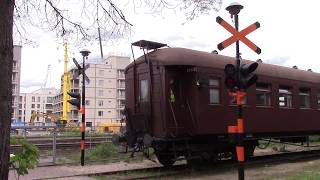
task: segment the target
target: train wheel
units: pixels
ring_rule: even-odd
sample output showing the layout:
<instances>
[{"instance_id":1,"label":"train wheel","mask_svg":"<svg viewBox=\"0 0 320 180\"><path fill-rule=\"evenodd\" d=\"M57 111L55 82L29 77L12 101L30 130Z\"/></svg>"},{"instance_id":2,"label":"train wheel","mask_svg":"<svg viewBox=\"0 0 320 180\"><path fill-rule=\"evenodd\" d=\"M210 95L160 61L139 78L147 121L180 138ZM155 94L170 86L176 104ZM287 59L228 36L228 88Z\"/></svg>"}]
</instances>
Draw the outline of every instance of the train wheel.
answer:
<instances>
[{"instance_id":1,"label":"train wheel","mask_svg":"<svg viewBox=\"0 0 320 180\"><path fill-rule=\"evenodd\" d=\"M174 156L172 153L168 152L159 152L159 151L155 153L158 160L163 166L168 167L172 166L175 163Z\"/></svg>"}]
</instances>

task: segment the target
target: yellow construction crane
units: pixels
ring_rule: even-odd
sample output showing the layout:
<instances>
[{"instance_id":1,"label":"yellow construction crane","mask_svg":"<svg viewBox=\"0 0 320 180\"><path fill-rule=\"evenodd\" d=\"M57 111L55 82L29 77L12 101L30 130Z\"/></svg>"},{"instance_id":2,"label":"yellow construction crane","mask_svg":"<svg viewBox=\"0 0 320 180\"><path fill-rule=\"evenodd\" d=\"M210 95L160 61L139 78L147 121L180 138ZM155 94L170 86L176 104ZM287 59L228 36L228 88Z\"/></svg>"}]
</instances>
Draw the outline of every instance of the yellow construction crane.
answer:
<instances>
[{"instance_id":1,"label":"yellow construction crane","mask_svg":"<svg viewBox=\"0 0 320 180\"><path fill-rule=\"evenodd\" d=\"M62 123L65 124L68 122L68 112L70 112L70 105L67 101L71 98L70 97L67 93L69 91L70 87L70 75L67 68L68 60L68 53L67 44L65 41L64 46L64 67L63 84L63 113L61 119Z\"/></svg>"}]
</instances>

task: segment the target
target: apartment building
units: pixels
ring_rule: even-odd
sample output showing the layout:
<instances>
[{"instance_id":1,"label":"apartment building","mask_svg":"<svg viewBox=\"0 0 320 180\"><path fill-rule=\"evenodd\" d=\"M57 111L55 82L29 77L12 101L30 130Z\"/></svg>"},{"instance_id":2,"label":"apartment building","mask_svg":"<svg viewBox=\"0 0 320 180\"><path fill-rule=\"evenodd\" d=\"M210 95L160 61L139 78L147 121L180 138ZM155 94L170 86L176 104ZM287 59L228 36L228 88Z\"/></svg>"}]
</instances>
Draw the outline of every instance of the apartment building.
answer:
<instances>
[{"instance_id":1,"label":"apartment building","mask_svg":"<svg viewBox=\"0 0 320 180\"><path fill-rule=\"evenodd\" d=\"M57 89L53 88L42 88L40 89L35 91L31 93L21 93L19 99L19 105L18 116L21 120L27 122L25 123L29 123L31 118L31 114L34 112L38 112L42 113L51 114L53 113L53 99L59 92ZM46 125L46 123L49 123L49 120L44 117L36 117L34 123L34 125L40 125L38 126Z\"/></svg>"},{"instance_id":2,"label":"apartment building","mask_svg":"<svg viewBox=\"0 0 320 180\"><path fill-rule=\"evenodd\" d=\"M85 102L86 106L86 127L97 126L99 122L116 122L120 121L121 117L121 110L123 110L125 103L125 85L124 70L126 66L130 63L130 58L126 56L110 55L104 61L100 60L88 60L89 67L86 71L86 75L90 78L90 82L86 82L86 90L85 88L86 100ZM81 92L81 81L82 77L77 75L76 71L73 67L70 71L71 77L71 82L70 87L72 92ZM63 98L62 92L54 98L54 113L62 116L62 96ZM69 119L78 122L81 120L81 116L75 107L71 107L71 111L69 113Z\"/></svg>"},{"instance_id":3,"label":"apartment building","mask_svg":"<svg viewBox=\"0 0 320 180\"><path fill-rule=\"evenodd\" d=\"M12 79L12 117L11 121L12 120L20 119L19 112L19 103L20 85L21 67L21 50L22 46L14 45L13 50L13 60Z\"/></svg>"}]
</instances>

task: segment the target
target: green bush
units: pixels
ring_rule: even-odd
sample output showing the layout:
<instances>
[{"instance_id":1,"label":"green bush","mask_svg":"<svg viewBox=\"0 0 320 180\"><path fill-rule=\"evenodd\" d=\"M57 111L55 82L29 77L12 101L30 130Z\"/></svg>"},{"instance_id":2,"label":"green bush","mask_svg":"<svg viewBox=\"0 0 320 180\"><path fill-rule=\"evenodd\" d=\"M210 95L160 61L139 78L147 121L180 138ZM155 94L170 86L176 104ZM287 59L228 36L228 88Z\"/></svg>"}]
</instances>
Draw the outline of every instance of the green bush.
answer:
<instances>
[{"instance_id":1,"label":"green bush","mask_svg":"<svg viewBox=\"0 0 320 180\"><path fill-rule=\"evenodd\" d=\"M88 160L93 160L106 159L112 157L117 154L117 147L113 145L113 144L109 142L106 142L97 146L93 149L88 150L85 155L85 159Z\"/></svg>"},{"instance_id":2,"label":"green bush","mask_svg":"<svg viewBox=\"0 0 320 180\"><path fill-rule=\"evenodd\" d=\"M28 174L28 170L33 168L37 165L39 157L39 152L38 148L26 140L25 139L21 139L11 138L10 140L10 144L13 145L21 145L14 153L13 155L10 155L10 167L11 167L17 171L18 177L21 175Z\"/></svg>"}]
</instances>

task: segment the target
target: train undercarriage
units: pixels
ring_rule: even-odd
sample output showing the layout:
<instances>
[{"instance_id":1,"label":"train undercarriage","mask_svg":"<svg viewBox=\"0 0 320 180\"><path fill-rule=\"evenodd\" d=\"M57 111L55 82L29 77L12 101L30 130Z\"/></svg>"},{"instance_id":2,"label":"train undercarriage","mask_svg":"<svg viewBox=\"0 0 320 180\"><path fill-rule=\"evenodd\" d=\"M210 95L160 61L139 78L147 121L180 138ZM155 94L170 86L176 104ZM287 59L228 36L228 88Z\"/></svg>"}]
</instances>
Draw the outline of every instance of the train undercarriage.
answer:
<instances>
[{"instance_id":1,"label":"train undercarriage","mask_svg":"<svg viewBox=\"0 0 320 180\"><path fill-rule=\"evenodd\" d=\"M187 163L192 165L196 165L204 163L212 163L224 159L236 159L235 144L234 140L227 136L197 136L176 138L157 138L147 135L148 138L137 138L137 140L132 146L132 157L136 151L137 152L142 151L146 149L152 148L159 162L164 166L170 166L174 164L177 160L185 159ZM258 137L254 138L245 138L244 144L245 148L245 160L253 156L255 150L259 145L259 140L267 138ZM300 143L302 144L308 140L307 136L300 136L298 137L273 137L273 140L277 141L280 143ZM120 138L120 140L118 136L114 141L118 141L116 144L120 141L124 142L128 145L125 137Z\"/></svg>"}]
</instances>

